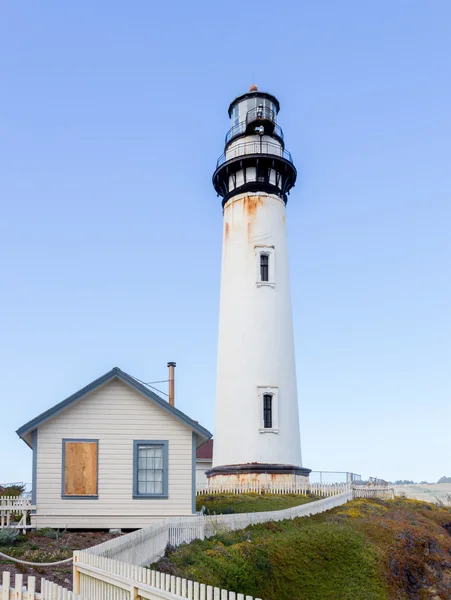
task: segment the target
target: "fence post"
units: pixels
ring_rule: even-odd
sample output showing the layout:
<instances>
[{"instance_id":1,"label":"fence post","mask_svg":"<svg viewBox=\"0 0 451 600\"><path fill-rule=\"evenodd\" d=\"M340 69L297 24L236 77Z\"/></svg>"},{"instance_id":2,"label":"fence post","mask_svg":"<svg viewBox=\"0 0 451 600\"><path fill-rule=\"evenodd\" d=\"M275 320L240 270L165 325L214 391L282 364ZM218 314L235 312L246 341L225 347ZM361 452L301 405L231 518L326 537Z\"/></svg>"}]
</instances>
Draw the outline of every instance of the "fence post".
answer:
<instances>
[{"instance_id":1,"label":"fence post","mask_svg":"<svg viewBox=\"0 0 451 600\"><path fill-rule=\"evenodd\" d=\"M15 583L14 596L15 600L22 600L23 577L23 574L16 574L15 577Z\"/></svg>"},{"instance_id":2,"label":"fence post","mask_svg":"<svg viewBox=\"0 0 451 600\"><path fill-rule=\"evenodd\" d=\"M10 572L3 571L2 590L2 596L3 600L9 600L10 592Z\"/></svg>"},{"instance_id":3,"label":"fence post","mask_svg":"<svg viewBox=\"0 0 451 600\"><path fill-rule=\"evenodd\" d=\"M27 581L27 590L28 600L35 600L35 585L36 581L34 576L28 576Z\"/></svg>"},{"instance_id":4,"label":"fence post","mask_svg":"<svg viewBox=\"0 0 451 600\"><path fill-rule=\"evenodd\" d=\"M73 592L78 595L80 595L80 572L78 568L77 564L79 561L79 553L80 552L76 551L73 554Z\"/></svg>"},{"instance_id":5,"label":"fence post","mask_svg":"<svg viewBox=\"0 0 451 600\"><path fill-rule=\"evenodd\" d=\"M139 591L138 587L132 584L130 587L130 600L138 600L139 596Z\"/></svg>"}]
</instances>

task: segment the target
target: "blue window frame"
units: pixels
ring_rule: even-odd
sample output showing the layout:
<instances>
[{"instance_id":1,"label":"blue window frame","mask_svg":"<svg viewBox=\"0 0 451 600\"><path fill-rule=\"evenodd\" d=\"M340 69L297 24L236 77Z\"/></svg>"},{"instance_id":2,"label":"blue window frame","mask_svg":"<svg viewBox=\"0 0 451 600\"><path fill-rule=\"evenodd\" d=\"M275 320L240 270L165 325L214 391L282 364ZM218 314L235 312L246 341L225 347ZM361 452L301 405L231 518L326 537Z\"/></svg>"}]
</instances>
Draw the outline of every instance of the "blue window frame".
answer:
<instances>
[{"instance_id":1,"label":"blue window frame","mask_svg":"<svg viewBox=\"0 0 451 600\"><path fill-rule=\"evenodd\" d=\"M143 499L148 498L168 498L168 440L134 440L133 463L133 498Z\"/></svg>"}]
</instances>

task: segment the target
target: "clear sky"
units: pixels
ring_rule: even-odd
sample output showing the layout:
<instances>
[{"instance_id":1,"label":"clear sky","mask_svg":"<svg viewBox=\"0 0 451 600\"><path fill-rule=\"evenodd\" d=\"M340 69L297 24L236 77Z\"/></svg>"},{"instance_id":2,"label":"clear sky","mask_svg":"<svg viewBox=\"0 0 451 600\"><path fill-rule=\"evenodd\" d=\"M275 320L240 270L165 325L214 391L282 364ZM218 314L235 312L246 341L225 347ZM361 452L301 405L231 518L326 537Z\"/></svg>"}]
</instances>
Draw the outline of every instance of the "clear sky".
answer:
<instances>
[{"instance_id":1,"label":"clear sky","mask_svg":"<svg viewBox=\"0 0 451 600\"><path fill-rule=\"evenodd\" d=\"M0 390L0 481L31 480L31 452L14 432L19 426L115 366L147 382L167 378L166 361L176 360L176 406L213 430L222 225L221 206L210 181L228 127L227 104L254 83L277 96L281 103L280 121L300 175L287 206L299 398L304 465L312 469L351 470L367 476L435 480L451 473L451 275L451 4L449 0L307 1L185 2L41 1L3 2L0 11Z\"/></svg>"}]
</instances>

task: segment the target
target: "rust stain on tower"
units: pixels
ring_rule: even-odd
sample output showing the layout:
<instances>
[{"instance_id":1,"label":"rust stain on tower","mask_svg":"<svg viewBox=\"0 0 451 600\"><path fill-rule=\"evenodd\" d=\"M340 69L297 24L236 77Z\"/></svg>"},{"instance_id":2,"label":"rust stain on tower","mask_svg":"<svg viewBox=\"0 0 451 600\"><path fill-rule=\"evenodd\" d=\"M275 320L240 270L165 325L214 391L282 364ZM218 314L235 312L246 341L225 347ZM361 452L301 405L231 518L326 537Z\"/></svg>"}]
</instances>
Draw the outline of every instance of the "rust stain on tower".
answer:
<instances>
[{"instance_id":1,"label":"rust stain on tower","mask_svg":"<svg viewBox=\"0 0 451 600\"><path fill-rule=\"evenodd\" d=\"M263 206L263 199L259 196L246 196L243 200L244 209L245 215L246 213L249 217L253 217L256 215L258 206Z\"/></svg>"}]
</instances>

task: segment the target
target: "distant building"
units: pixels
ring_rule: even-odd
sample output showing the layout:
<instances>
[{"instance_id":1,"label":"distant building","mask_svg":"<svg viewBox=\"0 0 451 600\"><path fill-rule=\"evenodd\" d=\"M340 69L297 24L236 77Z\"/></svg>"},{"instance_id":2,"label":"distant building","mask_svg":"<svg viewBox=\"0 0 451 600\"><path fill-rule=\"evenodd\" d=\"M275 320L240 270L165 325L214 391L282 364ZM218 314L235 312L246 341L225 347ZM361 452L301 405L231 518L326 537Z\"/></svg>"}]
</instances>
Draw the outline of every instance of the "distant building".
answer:
<instances>
[{"instance_id":1,"label":"distant building","mask_svg":"<svg viewBox=\"0 0 451 600\"><path fill-rule=\"evenodd\" d=\"M199 447L197 448L196 457L196 484L206 484L208 480L207 479L206 472L211 469L212 465L213 447L213 439L210 439Z\"/></svg>"},{"instance_id":2,"label":"distant building","mask_svg":"<svg viewBox=\"0 0 451 600\"><path fill-rule=\"evenodd\" d=\"M17 434L33 449L33 467L32 502L36 507L31 524L38 528L140 528L162 517L194 514L195 510L197 448L211 438L211 433L137 380L118 368L114 369L19 428Z\"/></svg>"}]
</instances>

